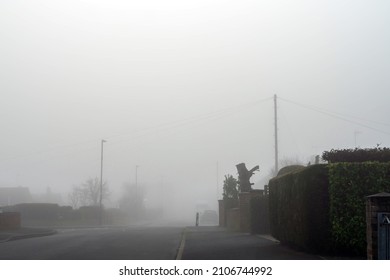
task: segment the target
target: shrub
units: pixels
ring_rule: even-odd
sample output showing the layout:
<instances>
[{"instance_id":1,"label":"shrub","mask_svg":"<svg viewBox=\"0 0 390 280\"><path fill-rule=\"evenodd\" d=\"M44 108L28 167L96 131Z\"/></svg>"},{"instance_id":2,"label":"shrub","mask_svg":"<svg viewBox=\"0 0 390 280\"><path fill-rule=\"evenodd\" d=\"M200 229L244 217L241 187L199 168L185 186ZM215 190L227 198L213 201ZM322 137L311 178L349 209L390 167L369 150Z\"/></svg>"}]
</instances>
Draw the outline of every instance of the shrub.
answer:
<instances>
[{"instance_id":1,"label":"shrub","mask_svg":"<svg viewBox=\"0 0 390 280\"><path fill-rule=\"evenodd\" d=\"M366 162L361 163L337 163L329 165L330 203L330 218L332 222L332 233L333 245L337 253L350 254L362 257L366 257L366 232L365 199L366 196L381 192L390 192L390 163Z\"/></svg>"},{"instance_id":2,"label":"shrub","mask_svg":"<svg viewBox=\"0 0 390 280\"><path fill-rule=\"evenodd\" d=\"M328 251L331 239L330 235L328 177L328 170L326 165L313 165L305 168L276 177L270 180L269 185L270 191L269 198L269 202L271 234L283 243L288 244L312 253Z\"/></svg>"},{"instance_id":3,"label":"shrub","mask_svg":"<svg viewBox=\"0 0 390 280\"><path fill-rule=\"evenodd\" d=\"M238 181L233 176L228 174L229 175L225 175L225 178L223 184L223 198L224 200L231 199L237 200L239 191L238 190Z\"/></svg>"},{"instance_id":4,"label":"shrub","mask_svg":"<svg viewBox=\"0 0 390 280\"><path fill-rule=\"evenodd\" d=\"M336 150L332 149L331 151L325 151L322 155L322 159L328 161L329 163L346 162L362 162L371 161L386 162L390 162L390 148L382 148L376 147L378 148L367 149L363 149L359 148L351 149Z\"/></svg>"}]
</instances>

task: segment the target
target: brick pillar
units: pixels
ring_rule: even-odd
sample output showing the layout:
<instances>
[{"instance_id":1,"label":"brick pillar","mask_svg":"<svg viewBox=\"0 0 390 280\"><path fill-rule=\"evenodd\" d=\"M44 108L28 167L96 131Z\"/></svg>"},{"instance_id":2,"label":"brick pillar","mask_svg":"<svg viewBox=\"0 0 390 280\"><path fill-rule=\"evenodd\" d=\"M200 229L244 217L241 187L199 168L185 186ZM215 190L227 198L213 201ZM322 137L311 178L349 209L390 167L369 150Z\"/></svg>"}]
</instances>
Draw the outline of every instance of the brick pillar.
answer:
<instances>
[{"instance_id":1,"label":"brick pillar","mask_svg":"<svg viewBox=\"0 0 390 280\"><path fill-rule=\"evenodd\" d=\"M218 200L219 210L219 226L221 227L225 227L226 225L226 211L225 207L224 200Z\"/></svg>"},{"instance_id":2,"label":"brick pillar","mask_svg":"<svg viewBox=\"0 0 390 280\"><path fill-rule=\"evenodd\" d=\"M239 199L240 219L240 231L245 232L249 232L250 230L250 205L251 193L249 192L243 192L239 194Z\"/></svg>"},{"instance_id":3,"label":"brick pillar","mask_svg":"<svg viewBox=\"0 0 390 280\"><path fill-rule=\"evenodd\" d=\"M385 212L390 213L390 193L380 193L366 197L366 207L367 239L367 259L372 260L378 260L378 212Z\"/></svg>"},{"instance_id":4,"label":"brick pillar","mask_svg":"<svg viewBox=\"0 0 390 280\"><path fill-rule=\"evenodd\" d=\"M264 190L251 190L250 195L251 193L249 209L250 229L250 233L255 234L255 233L259 233L261 226L261 224L264 224L264 218L265 214L269 215L268 214L268 210L267 213L263 213L264 212L263 208L266 208L264 204L265 200ZM259 201L262 200L261 202Z\"/></svg>"}]
</instances>

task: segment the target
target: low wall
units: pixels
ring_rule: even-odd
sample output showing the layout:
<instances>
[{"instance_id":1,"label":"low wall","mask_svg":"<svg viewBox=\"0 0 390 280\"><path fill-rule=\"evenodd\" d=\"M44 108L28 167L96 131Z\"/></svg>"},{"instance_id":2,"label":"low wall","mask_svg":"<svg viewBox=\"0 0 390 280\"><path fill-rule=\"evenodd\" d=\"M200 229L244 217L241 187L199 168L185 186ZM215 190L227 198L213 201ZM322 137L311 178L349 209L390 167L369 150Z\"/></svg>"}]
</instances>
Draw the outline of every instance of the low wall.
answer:
<instances>
[{"instance_id":1,"label":"low wall","mask_svg":"<svg viewBox=\"0 0 390 280\"><path fill-rule=\"evenodd\" d=\"M377 224L382 222L378 218L379 213L390 213L390 193L380 193L366 197L366 218L367 254L367 259L371 260L384 259L389 259L390 237L383 228L384 224ZM378 232L380 227L384 232Z\"/></svg>"},{"instance_id":2,"label":"low wall","mask_svg":"<svg viewBox=\"0 0 390 280\"><path fill-rule=\"evenodd\" d=\"M226 225L226 213L225 209L224 200L218 200L219 212L219 226L221 227L225 227Z\"/></svg>"},{"instance_id":3,"label":"low wall","mask_svg":"<svg viewBox=\"0 0 390 280\"><path fill-rule=\"evenodd\" d=\"M238 200L234 199L224 199L218 201L219 205L219 226L223 227L227 226L227 213L230 209L235 208L236 208L240 205L239 204Z\"/></svg>"},{"instance_id":4,"label":"low wall","mask_svg":"<svg viewBox=\"0 0 390 280\"><path fill-rule=\"evenodd\" d=\"M238 208L233 208L226 211L226 225L228 229L238 231L240 230L240 209Z\"/></svg>"},{"instance_id":5,"label":"low wall","mask_svg":"<svg viewBox=\"0 0 390 280\"><path fill-rule=\"evenodd\" d=\"M21 217L20 213L16 212L6 212L4 213L0 213L0 230L4 230L19 229L21 225Z\"/></svg>"}]
</instances>

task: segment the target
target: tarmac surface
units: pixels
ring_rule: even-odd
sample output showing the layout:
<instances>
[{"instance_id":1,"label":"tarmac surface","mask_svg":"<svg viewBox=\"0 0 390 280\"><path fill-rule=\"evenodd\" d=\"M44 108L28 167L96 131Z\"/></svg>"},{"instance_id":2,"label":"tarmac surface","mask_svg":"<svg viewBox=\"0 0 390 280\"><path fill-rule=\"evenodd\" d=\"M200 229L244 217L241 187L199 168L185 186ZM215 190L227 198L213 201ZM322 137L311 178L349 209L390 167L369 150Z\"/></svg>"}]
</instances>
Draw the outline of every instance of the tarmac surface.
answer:
<instances>
[{"instance_id":1,"label":"tarmac surface","mask_svg":"<svg viewBox=\"0 0 390 280\"><path fill-rule=\"evenodd\" d=\"M56 234L57 232L56 230L48 228L36 228L22 227L18 229L8 230L0 230L0 243L16 240L21 239L29 238L46 236Z\"/></svg>"},{"instance_id":2,"label":"tarmac surface","mask_svg":"<svg viewBox=\"0 0 390 280\"><path fill-rule=\"evenodd\" d=\"M30 228L24 227L14 230L0 230L0 241L5 250L12 247L14 255L4 255L2 259L141 259L172 259L183 260L317 260L325 258L297 251L282 245L270 235L253 235L246 233L232 231L216 226L182 227L175 228L171 227L135 227L115 228L108 227L94 228L54 229L44 228ZM35 237L51 236L51 237L35 239ZM46 256L44 248L50 248ZM20 240L14 244L13 240ZM33 251L35 255L31 255Z\"/></svg>"}]
</instances>

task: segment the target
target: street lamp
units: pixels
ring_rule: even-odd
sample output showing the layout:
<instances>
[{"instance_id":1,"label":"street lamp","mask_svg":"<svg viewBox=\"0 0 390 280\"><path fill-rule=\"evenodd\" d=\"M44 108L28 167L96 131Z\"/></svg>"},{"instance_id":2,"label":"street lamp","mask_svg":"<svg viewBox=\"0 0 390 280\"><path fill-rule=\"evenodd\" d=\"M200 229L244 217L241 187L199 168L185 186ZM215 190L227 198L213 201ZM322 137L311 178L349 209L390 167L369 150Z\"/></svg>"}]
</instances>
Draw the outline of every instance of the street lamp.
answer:
<instances>
[{"instance_id":1,"label":"street lamp","mask_svg":"<svg viewBox=\"0 0 390 280\"><path fill-rule=\"evenodd\" d=\"M137 192L138 184L138 169L139 165L136 165L135 168L135 186Z\"/></svg>"},{"instance_id":2,"label":"street lamp","mask_svg":"<svg viewBox=\"0 0 390 280\"><path fill-rule=\"evenodd\" d=\"M136 165L135 168L135 199L136 197L135 204L136 205L135 212L135 216L137 220L138 217L138 213L140 202L139 204L138 187L138 167L140 166Z\"/></svg>"},{"instance_id":3,"label":"street lamp","mask_svg":"<svg viewBox=\"0 0 390 280\"><path fill-rule=\"evenodd\" d=\"M102 225L102 221L103 211L102 207L103 189L103 185L102 181L103 177L103 144L108 141L104 140L103 138L101 141L101 165L100 182L100 204L99 202L100 210L100 225Z\"/></svg>"}]
</instances>

